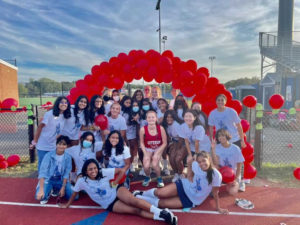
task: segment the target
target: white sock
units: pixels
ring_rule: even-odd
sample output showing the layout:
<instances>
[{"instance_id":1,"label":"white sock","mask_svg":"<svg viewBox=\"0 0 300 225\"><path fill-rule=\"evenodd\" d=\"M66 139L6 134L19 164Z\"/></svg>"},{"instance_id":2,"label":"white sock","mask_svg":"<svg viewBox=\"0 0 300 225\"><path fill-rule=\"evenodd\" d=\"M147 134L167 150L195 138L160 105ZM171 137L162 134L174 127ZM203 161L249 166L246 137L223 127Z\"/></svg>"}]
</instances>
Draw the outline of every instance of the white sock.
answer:
<instances>
[{"instance_id":1,"label":"white sock","mask_svg":"<svg viewBox=\"0 0 300 225\"><path fill-rule=\"evenodd\" d=\"M156 220L163 220L161 221L165 220L159 217L161 211L162 210L158 208L153 205L151 205L150 212L152 212L154 214L153 219Z\"/></svg>"},{"instance_id":2,"label":"white sock","mask_svg":"<svg viewBox=\"0 0 300 225\"><path fill-rule=\"evenodd\" d=\"M138 195L135 197L146 201L152 205L156 207L158 207L159 199L157 198L153 198L148 196Z\"/></svg>"},{"instance_id":3,"label":"white sock","mask_svg":"<svg viewBox=\"0 0 300 225\"><path fill-rule=\"evenodd\" d=\"M152 188L152 189L145 191L143 191L143 196L149 196L147 197L157 198L157 195L156 197L154 193L156 189L157 188Z\"/></svg>"}]
</instances>

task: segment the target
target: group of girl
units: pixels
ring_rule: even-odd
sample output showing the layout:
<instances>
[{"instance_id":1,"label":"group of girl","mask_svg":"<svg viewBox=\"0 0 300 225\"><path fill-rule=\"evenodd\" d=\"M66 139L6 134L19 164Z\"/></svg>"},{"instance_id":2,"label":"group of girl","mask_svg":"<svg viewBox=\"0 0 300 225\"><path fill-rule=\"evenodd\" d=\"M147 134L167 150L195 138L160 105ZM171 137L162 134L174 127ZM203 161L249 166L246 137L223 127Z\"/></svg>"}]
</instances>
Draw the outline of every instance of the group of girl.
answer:
<instances>
[{"instance_id":1,"label":"group of girl","mask_svg":"<svg viewBox=\"0 0 300 225\"><path fill-rule=\"evenodd\" d=\"M46 203L51 195L65 197L70 201L61 207L68 207L76 197L78 192L83 190L96 202L105 208L114 212L135 214L148 218L163 220L170 224L177 224L177 218L168 210L159 208L182 208L191 207L201 204L207 197L211 191L216 201L217 210L223 214L229 211L220 207L218 193L222 178L220 173L213 167L213 161L217 168L224 165L230 166L236 171L237 179L227 186L230 193L236 193L240 185L240 176L241 165L244 159L238 146L245 146L239 118L235 111L226 107L226 96L220 95L216 98L217 109L212 112L209 118L201 111L200 103L195 103L189 108L187 102L181 94L174 96L173 106L160 96L160 89L156 87L151 87L152 94L145 98L142 90L136 90L132 97L128 96L121 98L119 90L113 90L109 101L105 101L100 95L94 95L89 103L87 96L79 96L73 108L66 97L58 97L54 104L53 109L45 113L44 117L38 127L30 148L36 147L38 155L38 161L39 181L36 192L36 197L42 204ZM143 186L148 186L151 181L151 167L156 174L157 189L136 193L134 197L128 190L128 172L137 169L137 159L140 159L146 177L143 182ZM165 175L169 175L168 162L174 172L173 183L164 187L164 183L161 174L161 157ZM95 118L99 115L106 115L108 119L108 129L102 130L95 123ZM71 190L69 175L73 169L75 185ZM213 138L213 127L219 130L216 135L218 145ZM187 164L187 176L182 172ZM235 144L230 144L233 135ZM176 90L171 93L177 95ZM124 185L118 185L125 181Z\"/></svg>"}]
</instances>

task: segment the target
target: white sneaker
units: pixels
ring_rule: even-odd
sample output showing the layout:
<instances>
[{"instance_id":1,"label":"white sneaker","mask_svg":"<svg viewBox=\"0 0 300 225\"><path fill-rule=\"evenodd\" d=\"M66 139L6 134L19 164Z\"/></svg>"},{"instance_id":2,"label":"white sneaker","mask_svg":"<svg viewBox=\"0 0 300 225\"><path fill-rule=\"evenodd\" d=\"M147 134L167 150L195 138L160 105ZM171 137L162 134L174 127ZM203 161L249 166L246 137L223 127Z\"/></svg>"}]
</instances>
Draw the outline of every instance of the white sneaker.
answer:
<instances>
[{"instance_id":1,"label":"white sneaker","mask_svg":"<svg viewBox=\"0 0 300 225\"><path fill-rule=\"evenodd\" d=\"M240 182L239 185L239 191L241 192L245 192L245 190L246 186L244 182Z\"/></svg>"},{"instance_id":2,"label":"white sneaker","mask_svg":"<svg viewBox=\"0 0 300 225\"><path fill-rule=\"evenodd\" d=\"M44 205L45 204L48 202L48 199L40 201L40 204Z\"/></svg>"},{"instance_id":3,"label":"white sneaker","mask_svg":"<svg viewBox=\"0 0 300 225\"><path fill-rule=\"evenodd\" d=\"M175 182L179 179L179 175L176 173L175 173L173 179L172 180L173 184Z\"/></svg>"},{"instance_id":4,"label":"white sneaker","mask_svg":"<svg viewBox=\"0 0 300 225\"><path fill-rule=\"evenodd\" d=\"M170 174L170 172L168 168L165 168L163 171L166 176L169 176Z\"/></svg>"},{"instance_id":5,"label":"white sneaker","mask_svg":"<svg viewBox=\"0 0 300 225\"><path fill-rule=\"evenodd\" d=\"M246 184L250 184L251 180L252 179L243 179L243 182Z\"/></svg>"}]
</instances>

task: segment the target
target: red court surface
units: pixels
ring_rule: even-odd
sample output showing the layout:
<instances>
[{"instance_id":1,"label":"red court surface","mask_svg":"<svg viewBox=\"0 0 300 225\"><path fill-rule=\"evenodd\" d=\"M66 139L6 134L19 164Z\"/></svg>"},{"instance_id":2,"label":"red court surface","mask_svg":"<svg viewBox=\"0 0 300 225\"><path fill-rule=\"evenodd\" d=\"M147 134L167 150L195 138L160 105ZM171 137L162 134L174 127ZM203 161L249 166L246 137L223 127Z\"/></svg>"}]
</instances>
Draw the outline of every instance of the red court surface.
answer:
<instances>
[{"instance_id":1,"label":"red court surface","mask_svg":"<svg viewBox=\"0 0 300 225\"><path fill-rule=\"evenodd\" d=\"M103 218L104 222L91 223L85 222L80 224L128 225L143 224L143 225L158 224L163 224L165 223L145 219L130 215L123 215L111 213L107 214L101 209L89 207L98 207L85 194L81 198L73 204L80 208L59 209L56 205L55 199L53 197L45 206L41 206L34 198L35 188L37 183L37 179L27 178L0 178L0 224L11 225L32 225L41 224L45 225L52 224L58 225L73 224L78 224L78 222L101 213L105 214ZM201 206L194 208L189 212L183 212L180 210L173 210L178 217L178 224L197 225L215 225L219 224L228 225L300 225L300 189L286 188L254 187L247 185L246 193L238 193L237 197L248 199L254 203L255 208L251 210L245 210L240 208L234 204L235 197L230 196L221 191L221 207L229 209L231 215L225 215L215 214L213 198L209 197ZM132 189L143 189L139 183L134 185Z\"/></svg>"}]
</instances>

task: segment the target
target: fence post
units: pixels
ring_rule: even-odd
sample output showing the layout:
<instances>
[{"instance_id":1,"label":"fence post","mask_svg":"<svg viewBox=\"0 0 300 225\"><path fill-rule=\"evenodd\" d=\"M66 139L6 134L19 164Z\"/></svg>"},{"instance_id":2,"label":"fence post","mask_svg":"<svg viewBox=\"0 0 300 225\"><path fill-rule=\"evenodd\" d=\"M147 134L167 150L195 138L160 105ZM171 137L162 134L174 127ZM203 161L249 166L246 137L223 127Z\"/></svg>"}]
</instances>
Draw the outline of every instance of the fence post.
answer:
<instances>
[{"instance_id":1,"label":"fence post","mask_svg":"<svg viewBox=\"0 0 300 225\"><path fill-rule=\"evenodd\" d=\"M34 123L35 117L33 113L33 106L31 103L31 107L32 108L28 109L27 110L28 119L27 117L28 127L28 135L29 145L30 145L34 137ZM33 149L29 149L29 151L30 163L34 163L35 161L35 148Z\"/></svg>"},{"instance_id":2,"label":"fence post","mask_svg":"<svg viewBox=\"0 0 300 225\"><path fill-rule=\"evenodd\" d=\"M255 154L254 160L255 166L256 168L261 169L261 167L262 159L261 161L262 155L262 129L257 129L256 127L255 132L255 146L254 144ZM257 117L256 116L255 125L261 123L262 123L262 118Z\"/></svg>"}]
</instances>

